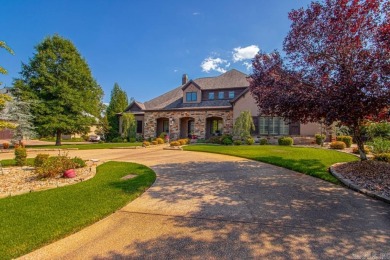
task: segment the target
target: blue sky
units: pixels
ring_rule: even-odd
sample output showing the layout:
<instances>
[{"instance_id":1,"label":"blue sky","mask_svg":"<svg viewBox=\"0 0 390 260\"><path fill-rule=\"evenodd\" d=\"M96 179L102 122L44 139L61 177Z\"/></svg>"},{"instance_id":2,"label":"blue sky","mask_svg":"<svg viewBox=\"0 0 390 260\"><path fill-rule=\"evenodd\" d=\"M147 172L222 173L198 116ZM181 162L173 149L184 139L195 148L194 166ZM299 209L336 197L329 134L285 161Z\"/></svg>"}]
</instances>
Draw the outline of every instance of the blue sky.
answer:
<instances>
[{"instance_id":1,"label":"blue sky","mask_svg":"<svg viewBox=\"0 0 390 260\"><path fill-rule=\"evenodd\" d=\"M116 81L127 92L128 96L144 102L180 85L182 74L187 73L190 79L218 75L227 70L234 68L246 73L251 73L250 60L254 53L260 49L267 52L277 49L281 50L283 41L289 29L288 11L307 6L310 0L254 0L172 1L88 0L46 0L0 0L2 15L0 22L0 39L6 42L14 51L15 55L9 55L4 49L0 50L0 64L9 71L8 75L0 75L3 86L12 86L12 79L18 77L21 69L21 63L27 63L34 53L34 47L46 37L56 33L72 41L90 66L93 75L105 93L104 102L109 102L111 89Z\"/></svg>"}]
</instances>

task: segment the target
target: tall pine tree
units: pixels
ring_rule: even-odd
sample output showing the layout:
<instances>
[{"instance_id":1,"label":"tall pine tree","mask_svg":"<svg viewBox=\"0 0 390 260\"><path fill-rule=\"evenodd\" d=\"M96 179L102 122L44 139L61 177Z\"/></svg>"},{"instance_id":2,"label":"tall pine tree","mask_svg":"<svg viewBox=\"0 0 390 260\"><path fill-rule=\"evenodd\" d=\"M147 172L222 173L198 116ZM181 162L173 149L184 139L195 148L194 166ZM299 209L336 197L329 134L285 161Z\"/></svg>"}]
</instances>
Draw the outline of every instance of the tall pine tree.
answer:
<instances>
[{"instance_id":1,"label":"tall pine tree","mask_svg":"<svg viewBox=\"0 0 390 260\"><path fill-rule=\"evenodd\" d=\"M127 95L125 91L124 92L116 82L111 92L111 97L110 102L107 108L106 113L110 129L107 138L108 140L112 140L113 138L118 137L120 136L119 131L119 118L116 114L122 112L126 109L129 104Z\"/></svg>"},{"instance_id":2,"label":"tall pine tree","mask_svg":"<svg viewBox=\"0 0 390 260\"><path fill-rule=\"evenodd\" d=\"M14 95L22 100L32 100L31 111L34 117L34 125L37 131L41 136L56 135L56 145L61 145L61 134L86 133L100 115L102 106L101 102L103 91L92 76L91 72L87 64L71 41L65 39L58 35L53 36L45 38L42 42L35 47L36 52L28 64L22 64L21 78L14 81Z\"/></svg>"}]
</instances>

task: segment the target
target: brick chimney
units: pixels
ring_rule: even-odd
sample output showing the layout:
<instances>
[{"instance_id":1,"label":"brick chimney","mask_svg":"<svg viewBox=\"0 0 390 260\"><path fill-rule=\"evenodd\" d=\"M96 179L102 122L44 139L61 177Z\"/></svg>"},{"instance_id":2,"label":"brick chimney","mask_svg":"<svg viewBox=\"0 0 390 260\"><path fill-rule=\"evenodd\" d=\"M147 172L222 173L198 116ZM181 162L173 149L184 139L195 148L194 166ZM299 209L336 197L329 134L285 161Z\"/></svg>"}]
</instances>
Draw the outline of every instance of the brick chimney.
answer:
<instances>
[{"instance_id":1,"label":"brick chimney","mask_svg":"<svg viewBox=\"0 0 390 260\"><path fill-rule=\"evenodd\" d=\"M188 75L187 74L183 74L182 79L182 85L186 84L188 81Z\"/></svg>"}]
</instances>

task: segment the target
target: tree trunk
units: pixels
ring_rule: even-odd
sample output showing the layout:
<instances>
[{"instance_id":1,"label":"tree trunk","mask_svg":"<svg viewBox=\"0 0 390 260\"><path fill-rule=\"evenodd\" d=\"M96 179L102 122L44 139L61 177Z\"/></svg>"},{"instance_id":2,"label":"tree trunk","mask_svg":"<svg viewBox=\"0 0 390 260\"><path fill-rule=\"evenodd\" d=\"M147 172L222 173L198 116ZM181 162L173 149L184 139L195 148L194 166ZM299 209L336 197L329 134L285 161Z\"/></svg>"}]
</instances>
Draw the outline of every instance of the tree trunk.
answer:
<instances>
[{"instance_id":1,"label":"tree trunk","mask_svg":"<svg viewBox=\"0 0 390 260\"><path fill-rule=\"evenodd\" d=\"M359 129L354 131L354 136L356 143L357 143L360 156L361 161L363 161L367 160L367 156L364 151L364 143L362 139L360 128L356 128Z\"/></svg>"},{"instance_id":2,"label":"tree trunk","mask_svg":"<svg viewBox=\"0 0 390 260\"><path fill-rule=\"evenodd\" d=\"M54 145L58 146L61 146L61 130L57 130L56 135L56 144Z\"/></svg>"}]
</instances>

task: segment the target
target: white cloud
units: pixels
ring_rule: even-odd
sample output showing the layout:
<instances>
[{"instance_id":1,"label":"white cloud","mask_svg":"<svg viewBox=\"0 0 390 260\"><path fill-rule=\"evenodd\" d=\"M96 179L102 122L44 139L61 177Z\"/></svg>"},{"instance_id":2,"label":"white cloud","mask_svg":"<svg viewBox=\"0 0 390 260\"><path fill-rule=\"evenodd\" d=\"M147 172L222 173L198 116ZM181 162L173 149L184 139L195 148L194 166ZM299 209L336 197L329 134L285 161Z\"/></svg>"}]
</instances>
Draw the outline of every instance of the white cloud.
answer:
<instances>
[{"instance_id":1,"label":"white cloud","mask_svg":"<svg viewBox=\"0 0 390 260\"><path fill-rule=\"evenodd\" d=\"M201 65L202 71L209 73L211 71L217 71L221 73L225 73L226 71L227 70L220 65L226 64L225 68L226 67L230 66L230 63L227 62L227 60L224 60L220 58L215 58L209 57L204 60L203 61Z\"/></svg>"},{"instance_id":2,"label":"white cloud","mask_svg":"<svg viewBox=\"0 0 390 260\"><path fill-rule=\"evenodd\" d=\"M241 47L234 48L233 55L233 61L236 62L251 59L259 52L260 48L256 45L252 45L245 47L241 48Z\"/></svg>"},{"instance_id":3,"label":"white cloud","mask_svg":"<svg viewBox=\"0 0 390 260\"><path fill-rule=\"evenodd\" d=\"M193 15L196 16L201 14L198 12L193 12L192 16Z\"/></svg>"},{"instance_id":4,"label":"white cloud","mask_svg":"<svg viewBox=\"0 0 390 260\"><path fill-rule=\"evenodd\" d=\"M252 69L252 63L246 61L244 62L243 63L243 64L246 68L248 71Z\"/></svg>"}]
</instances>

